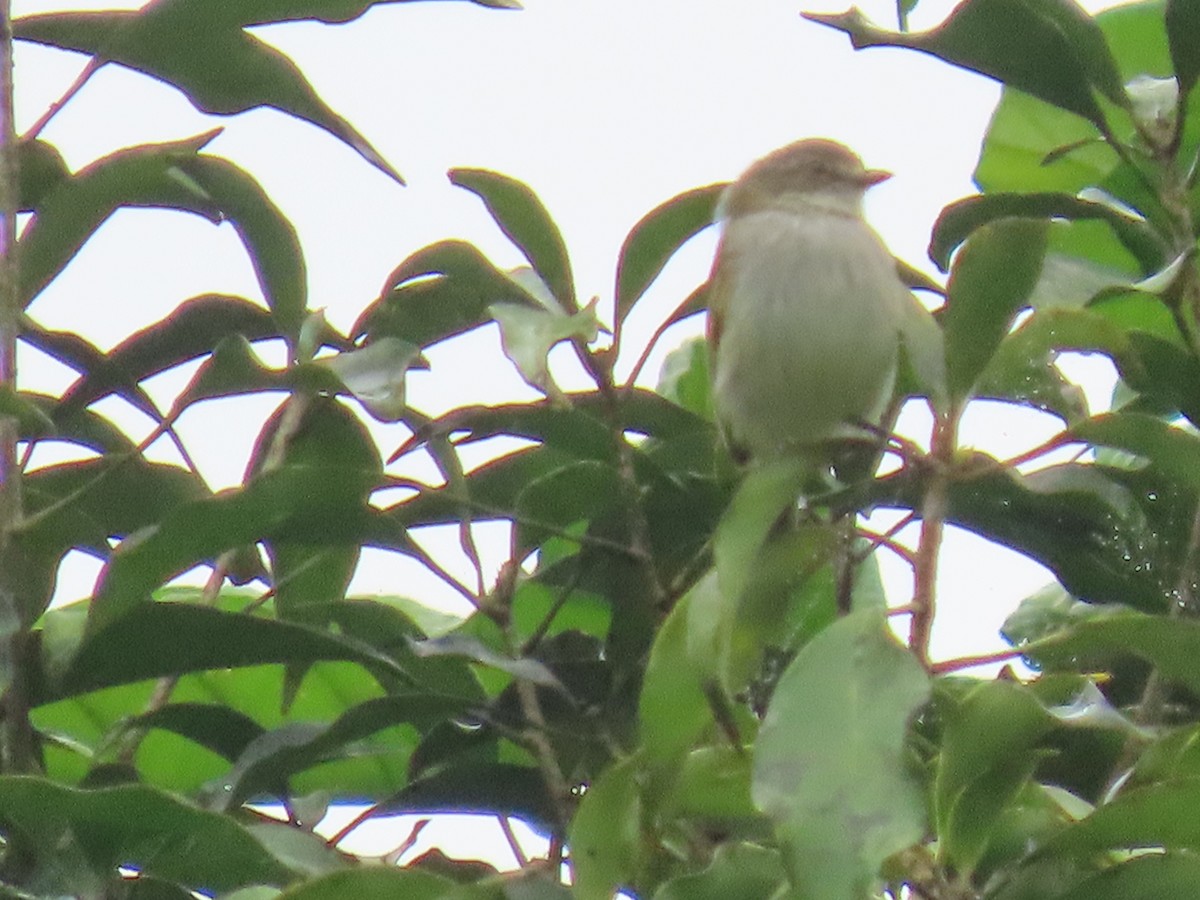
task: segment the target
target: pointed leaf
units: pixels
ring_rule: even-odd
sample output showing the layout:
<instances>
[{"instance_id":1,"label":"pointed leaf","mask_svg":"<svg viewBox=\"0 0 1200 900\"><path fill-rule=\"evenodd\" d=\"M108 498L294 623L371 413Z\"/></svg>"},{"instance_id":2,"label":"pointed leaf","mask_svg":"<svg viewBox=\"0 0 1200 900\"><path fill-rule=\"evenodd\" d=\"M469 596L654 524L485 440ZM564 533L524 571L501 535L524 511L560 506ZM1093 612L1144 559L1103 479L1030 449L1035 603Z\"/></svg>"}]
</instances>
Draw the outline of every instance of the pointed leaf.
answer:
<instances>
[{"instance_id":1,"label":"pointed leaf","mask_svg":"<svg viewBox=\"0 0 1200 900\"><path fill-rule=\"evenodd\" d=\"M250 832L229 817L203 811L158 790L136 784L97 790L70 789L34 777L4 776L0 778L0 806L5 810L6 830L49 852L70 835L85 836L88 860L96 870L115 877L118 866L133 866L140 872L213 894L252 884L285 885L297 874L272 856Z\"/></svg>"},{"instance_id":2,"label":"pointed leaf","mask_svg":"<svg viewBox=\"0 0 1200 900\"><path fill-rule=\"evenodd\" d=\"M1071 0L970 0L959 5L941 26L926 32L892 32L875 26L857 9L841 14L804 14L807 18L848 33L856 49L873 46L898 46L923 51L960 67L976 71L1088 119L1102 131L1108 130L1104 115L1092 92L1097 90L1119 106L1127 103L1117 66L1103 36L1093 20Z\"/></svg>"},{"instance_id":3,"label":"pointed leaf","mask_svg":"<svg viewBox=\"0 0 1200 900\"><path fill-rule=\"evenodd\" d=\"M1193 0L1166 0L1165 19L1168 42L1178 84L1179 94L1184 103L1200 75L1200 4Z\"/></svg>"},{"instance_id":4,"label":"pointed leaf","mask_svg":"<svg viewBox=\"0 0 1200 900\"><path fill-rule=\"evenodd\" d=\"M178 87L201 112L230 115L265 105L317 125L349 145L365 159L401 184L401 177L348 122L323 103L296 65L285 55L243 29L237 13L230 17L212 15L212 5L202 0L157 0L139 11L75 12L27 16L13 22L16 38L88 54L126 66Z\"/></svg>"},{"instance_id":5,"label":"pointed leaf","mask_svg":"<svg viewBox=\"0 0 1200 900\"><path fill-rule=\"evenodd\" d=\"M1003 218L1016 217L1036 218L1093 219L1102 221L1110 226L1128 249L1133 252L1147 273L1159 269L1165 261L1166 248L1162 245L1161 240L1145 221L1130 212L1111 205L1063 193L1042 192L1033 194L1003 192L969 197L955 202L943 209L935 224L929 247L929 256L943 272L948 270L951 253L979 227Z\"/></svg>"},{"instance_id":6,"label":"pointed leaf","mask_svg":"<svg viewBox=\"0 0 1200 900\"><path fill-rule=\"evenodd\" d=\"M618 259L616 279L616 321L621 324L642 295L657 277L673 254L686 242L713 222L717 200L725 184L715 184L682 193L661 204L638 221L625 238Z\"/></svg>"},{"instance_id":7,"label":"pointed leaf","mask_svg":"<svg viewBox=\"0 0 1200 900\"><path fill-rule=\"evenodd\" d=\"M521 251L557 301L568 312L578 311L573 277L567 249L557 226L535 193L525 183L490 170L461 168L450 171L450 182L480 196L500 228Z\"/></svg>"},{"instance_id":8,"label":"pointed leaf","mask_svg":"<svg viewBox=\"0 0 1200 900\"><path fill-rule=\"evenodd\" d=\"M218 132L214 131L177 142L125 148L97 161L70 177L60 181L46 193L17 245L20 261L19 301L24 309L51 280L58 275L100 225L120 206L145 206L171 208L195 213L218 223L221 217L216 201L183 175L182 165L197 154Z\"/></svg>"},{"instance_id":9,"label":"pointed leaf","mask_svg":"<svg viewBox=\"0 0 1200 900\"><path fill-rule=\"evenodd\" d=\"M389 335L423 348L491 321L487 308L497 303L512 303L541 308L524 288L497 268L474 246L461 241L443 241L421 249L406 259L389 275L379 300L365 310L349 333L355 338L368 337L374 341Z\"/></svg>"},{"instance_id":10,"label":"pointed leaf","mask_svg":"<svg viewBox=\"0 0 1200 900\"><path fill-rule=\"evenodd\" d=\"M1046 238L1046 223L1024 219L1005 219L982 227L975 232L958 256L949 281L947 308L943 320L948 385L952 398L958 401L965 399L1031 293L1041 270Z\"/></svg>"},{"instance_id":11,"label":"pointed leaf","mask_svg":"<svg viewBox=\"0 0 1200 900\"><path fill-rule=\"evenodd\" d=\"M250 341L276 336L279 332L269 313L256 304L236 296L209 294L187 300L161 321L137 331L102 356L100 365L91 369L65 392L62 402L67 409L83 408L112 393L125 396L131 387L148 378L209 353L227 336L238 335Z\"/></svg>"}]
</instances>

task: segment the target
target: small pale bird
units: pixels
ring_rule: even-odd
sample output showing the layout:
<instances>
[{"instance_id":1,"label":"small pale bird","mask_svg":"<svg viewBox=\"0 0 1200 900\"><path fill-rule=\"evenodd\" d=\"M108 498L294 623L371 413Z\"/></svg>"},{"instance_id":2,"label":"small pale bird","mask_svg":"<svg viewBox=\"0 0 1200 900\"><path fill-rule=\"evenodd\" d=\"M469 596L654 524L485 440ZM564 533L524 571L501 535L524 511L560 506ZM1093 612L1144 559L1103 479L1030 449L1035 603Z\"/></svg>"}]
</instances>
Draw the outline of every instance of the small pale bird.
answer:
<instances>
[{"instance_id":1,"label":"small pale bird","mask_svg":"<svg viewBox=\"0 0 1200 900\"><path fill-rule=\"evenodd\" d=\"M872 437L862 424L878 425L894 388L905 309L914 299L899 278L894 258L862 216L865 190L891 176L888 172L869 169L845 145L814 138L783 147L751 165L723 194L717 215L724 226L711 275L708 327L716 414L735 459L763 461L786 456L804 456L829 472L829 444L843 438Z\"/></svg>"}]
</instances>

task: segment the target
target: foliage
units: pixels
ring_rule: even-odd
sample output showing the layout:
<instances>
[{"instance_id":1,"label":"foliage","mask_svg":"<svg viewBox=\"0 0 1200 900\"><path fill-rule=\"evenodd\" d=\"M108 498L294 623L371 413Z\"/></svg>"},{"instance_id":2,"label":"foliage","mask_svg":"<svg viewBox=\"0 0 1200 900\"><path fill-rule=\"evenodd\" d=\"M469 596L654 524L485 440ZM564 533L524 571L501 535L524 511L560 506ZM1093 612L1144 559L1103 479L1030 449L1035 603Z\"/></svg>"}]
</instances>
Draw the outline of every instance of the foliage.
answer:
<instances>
[{"instance_id":1,"label":"foliage","mask_svg":"<svg viewBox=\"0 0 1200 900\"><path fill-rule=\"evenodd\" d=\"M1069 0L966 0L941 27L921 34L880 29L856 12L808 17L845 32L857 47L906 46L1005 83L975 174L981 193L948 206L932 233L929 256L948 279L936 326L911 345L898 400L930 405L937 420L930 449L895 443L891 473L853 481L794 509L799 475L785 465L735 474L711 424L705 352L691 344L673 352L657 392L639 386L646 358L669 324L704 312L704 286L679 302L646 345L622 327L677 248L711 223L720 184L668 199L633 226L616 262L611 302L581 302L564 239L532 187L490 170L455 169L452 182L477 196L529 266L503 272L470 244L446 239L403 259L345 336L308 310L304 261L294 228L249 173L206 151L212 134L120 150L72 173L35 131L4 150L18 174L8 205L33 215L0 267L0 337L39 348L78 374L61 397L20 389L0 365L0 435L17 430L0 463L0 686L3 690L0 891L6 896L391 896L451 898L768 897L1076 898L1192 895L1200 881L1200 597L1200 272L1196 257L1200 128L1200 2L1140 2L1090 19ZM335 23L361 16L373 0L156 0L141 11L38 15L14 22L15 38L89 53L97 68L123 64L176 87L200 110L221 116L264 105L316 124L398 180L392 167L315 94L295 64L245 31L248 25L304 19ZM185 299L169 318L141 325L107 355L81 334L49 331L24 311L116 208L156 206L234 223L266 300L213 295ZM1012 614L1004 635L1037 674L980 679L961 674L977 661L927 658L942 524L962 526L1044 563L1058 579ZM371 816L450 811L520 818L550 836L549 856L509 873L431 853L402 867L353 858L337 845ZM423 415L405 404L404 379L430 346L495 322L510 360L542 399ZM144 452L194 403L268 391L285 397L262 427L244 485L214 494L193 467L148 462ZM411 597L346 596L362 547L413 558L453 584L477 610L463 621L440 622ZM957 421L978 398L1037 408L1062 420L1061 435L1017 461L957 447ZM1066 351L1105 354L1122 375L1112 411L1093 416L1055 362ZM58 563L73 549L104 560L91 601L49 609ZM455 582L412 536L425 525L456 525L479 584ZM891 534L845 539L844 522L874 508L922 523L915 548ZM900 553L915 570L912 602L886 610L877 570L878 553ZM509 557L489 586L474 540L477 524L509 525ZM158 423L136 443L93 406L115 395ZM144 392L146 379L198 360L196 372L165 413ZM561 344L575 353L591 386L562 391L546 358ZM364 804L357 821L333 836L315 831L329 802ZM46 441L73 448L75 459L28 469L29 450ZM469 469L462 452L499 435L516 447ZM402 445L379 447L365 424L370 417L407 426ZM393 474L398 461L428 459L440 475L426 484ZM258 349L270 341L287 344L287 365L268 367ZM212 571L204 588L169 583L197 564ZM1071 462L1047 463L1051 451L1078 446ZM887 624L912 620L907 648Z\"/></svg>"}]
</instances>

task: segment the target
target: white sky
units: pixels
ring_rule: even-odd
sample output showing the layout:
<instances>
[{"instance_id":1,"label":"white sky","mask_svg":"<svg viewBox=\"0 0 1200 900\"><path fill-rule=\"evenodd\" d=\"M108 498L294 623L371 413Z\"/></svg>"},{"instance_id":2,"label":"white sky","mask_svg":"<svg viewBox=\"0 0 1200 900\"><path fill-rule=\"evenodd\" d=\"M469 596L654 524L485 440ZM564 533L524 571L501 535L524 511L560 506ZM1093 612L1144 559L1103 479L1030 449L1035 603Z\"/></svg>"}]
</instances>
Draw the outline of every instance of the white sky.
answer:
<instances>
[{"instance_id":1,"label":"white sky","mask_svg":"<svg viewBox=\"0 0 1200 900\"><path fill-rule=\"evenodd\" d=\"M444 172L455 165L488 167L527 180L557 219L571 248L581 295L610 300L616 251L629 227L654 205L684 189L734 177L750 160L799 137L822 135L853 145L869 165L896 173L869 196L868 215L896 253L931 272L924 248L940 207L974 190L969 177L998 91L996 84L911 51L880 49L854 53L844 35L800 19L799 9L841 10L841 0L807 5L790 0L527 0L524 12L493 11L463 2L400 3L377 7L349 25L289 24L255 30L294 58L326 101L355 125L410 182L402 189L328 134L269 110L214 121L201 116L174 90L114 66L104 68L43 132L75 168L128 144L177 139L221 124L227 130L207 148L251 170L299 230L310 270L310 302L344 330L375 296L388 272L409 253L440 238L461 237L479 244L501 266L520 262L473 195L448 185ZM230 227L164 211L119 211L29 310L46 327L79 329L104 348L198 293L220 291L260 297L251 270ZM997 627L1016 602L1049 579L1041 568L967 534L947 538L934 652L941 657L1000 649ZM530 396L486 333L432 355L433 372L418 374L409 392L414 405L434 414L460 403ZM186 414L179 427L214 488L238 483L256 429L276 400L259 398L202 405ZM25 128L72 82L84 59L20 44L17 59L18 131ZM1000 457L1015 453L1056 431L1055 420L980 408L968 414L963 438ZM452 599L454 594L392 556L366 564L355 583L358 590ZM664 309L705 278L715 238L706 233L686 248L653 291ZM29 353L21 359L24 386L59 391L70 380ZM15 15L64 9L138 7L141 3L13 0ZM97 567L75 559L63 572L62 598L87 596ZM946 0L923 0L911 24L927 28L952 8ZM881 25L895 23L892 2L866 0L858 4ZM907 572L895 562L886 568L897 601L908 594ZM1112 381L1102 368L1089 377L1094 400L1105 397ZM400 430L378 429L386 454L402 438ZM161 378L165 398L189 373ZM148 429L109 402L100 409Z\"/></svg>"}]
</instances>

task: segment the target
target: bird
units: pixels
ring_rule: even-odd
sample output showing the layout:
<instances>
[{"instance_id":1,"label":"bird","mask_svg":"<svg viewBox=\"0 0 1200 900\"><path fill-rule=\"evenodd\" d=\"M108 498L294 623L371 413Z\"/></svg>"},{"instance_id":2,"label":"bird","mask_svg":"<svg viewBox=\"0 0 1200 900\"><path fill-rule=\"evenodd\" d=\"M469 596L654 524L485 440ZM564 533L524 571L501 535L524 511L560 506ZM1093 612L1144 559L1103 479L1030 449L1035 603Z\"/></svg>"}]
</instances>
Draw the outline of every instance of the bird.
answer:
<instances>
[{"instance_id":1,"label":"bird","mask_svg":"<svg viewBox=\"0 0 1200 900\"><path fill-rule=\"evenodd\" d=\"M901 280L895 258L864 218L863 201L867 190L892 176L890 172L866 168L860 157L840 142L818 138L796 141L757 160L723 191L716 210L721 233L709 281L709 311L707 327L714 408L719 427L736 462L748 464L798 456L812 462L823 475L833 474L837 457L830 448L847 439L879 441L876 432L894 390L906 311L915 299Z\"/></svg>"}]
</instances>

